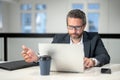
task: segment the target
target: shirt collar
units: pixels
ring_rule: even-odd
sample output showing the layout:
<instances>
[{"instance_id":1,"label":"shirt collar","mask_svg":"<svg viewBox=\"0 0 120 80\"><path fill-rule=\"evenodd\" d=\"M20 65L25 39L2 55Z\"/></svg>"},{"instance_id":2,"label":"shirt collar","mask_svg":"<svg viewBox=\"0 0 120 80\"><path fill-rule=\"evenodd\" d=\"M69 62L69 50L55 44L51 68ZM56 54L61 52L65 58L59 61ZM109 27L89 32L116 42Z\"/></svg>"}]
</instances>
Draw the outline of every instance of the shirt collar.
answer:
<instances>
[{"instance_id":1,"label":"shirt collar","mask_svg":"<svg viewBox=\"0 0 120 80\"><path fill-rule=\"evenodd\" d=\"M79 44L83 44L83 36L82 34L80 42L76 43ZM74 44L72 41L71 37L70 40L70 44Z\"/></svg>"}]
</instances>

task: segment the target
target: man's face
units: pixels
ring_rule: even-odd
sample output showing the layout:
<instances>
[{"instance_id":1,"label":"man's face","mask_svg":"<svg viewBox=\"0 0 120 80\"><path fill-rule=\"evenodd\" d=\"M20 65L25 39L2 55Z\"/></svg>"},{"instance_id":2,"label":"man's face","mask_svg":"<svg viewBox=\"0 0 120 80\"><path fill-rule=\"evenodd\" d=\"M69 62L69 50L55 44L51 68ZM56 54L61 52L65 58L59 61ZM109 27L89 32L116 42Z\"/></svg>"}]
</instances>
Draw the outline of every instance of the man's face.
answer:
<instances>
[{"instance_id":1,"label":"man's face","mask_svg":"<svg viewBox=\"0 0 120 80\"><path fill-rule=\"evenodd\" d=\"M74 39L79 39L81 37L85 27L85 25L83 25L83 23L82 19L76 18L68 18L68 22L67 26L68 32L71 38Z\"/></svg>"}]
</instances>

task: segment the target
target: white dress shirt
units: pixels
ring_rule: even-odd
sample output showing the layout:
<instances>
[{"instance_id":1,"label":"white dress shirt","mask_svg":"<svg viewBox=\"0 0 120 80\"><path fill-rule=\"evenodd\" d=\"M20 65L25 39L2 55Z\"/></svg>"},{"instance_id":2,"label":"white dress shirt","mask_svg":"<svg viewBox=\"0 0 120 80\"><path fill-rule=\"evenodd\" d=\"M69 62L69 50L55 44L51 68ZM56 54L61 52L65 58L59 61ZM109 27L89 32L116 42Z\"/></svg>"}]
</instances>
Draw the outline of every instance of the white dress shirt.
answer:
<instances>
[{"instance_id":1,"label":"white dress shirt","mask_svg":"<svg viewBox=\"0 0 120 80\"><path fill-rule=\"evenodd\" d=\"M95 65L96 67L99 63L99 61L95 58L91 58L94 62L95 60ZM81 40L76 44L79 44L77 45L82 44L83 46L84 49L83 41L83 36L82 34ZM74 44L76 43L73 43L72 39L70 37L70 44Z\"/></svg>"}]
</instances>

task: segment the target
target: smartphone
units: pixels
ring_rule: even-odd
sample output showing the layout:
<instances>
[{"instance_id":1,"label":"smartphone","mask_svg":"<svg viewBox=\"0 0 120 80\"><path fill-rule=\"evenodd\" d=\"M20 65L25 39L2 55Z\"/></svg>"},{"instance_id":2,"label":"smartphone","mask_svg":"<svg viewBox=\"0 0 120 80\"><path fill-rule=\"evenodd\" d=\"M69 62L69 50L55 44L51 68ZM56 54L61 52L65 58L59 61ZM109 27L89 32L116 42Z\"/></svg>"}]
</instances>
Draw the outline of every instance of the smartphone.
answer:
<instances>
[{"instance_id":1,"label":"smartphone","mask_svg":"<svg viewBox=\"0 0 120 80\"><path fill-rule=\"evenodd\" d=\"M110 74L111 74L111 69L109 68L101 68L101 73Z\"/></svg>"}]
</instances>

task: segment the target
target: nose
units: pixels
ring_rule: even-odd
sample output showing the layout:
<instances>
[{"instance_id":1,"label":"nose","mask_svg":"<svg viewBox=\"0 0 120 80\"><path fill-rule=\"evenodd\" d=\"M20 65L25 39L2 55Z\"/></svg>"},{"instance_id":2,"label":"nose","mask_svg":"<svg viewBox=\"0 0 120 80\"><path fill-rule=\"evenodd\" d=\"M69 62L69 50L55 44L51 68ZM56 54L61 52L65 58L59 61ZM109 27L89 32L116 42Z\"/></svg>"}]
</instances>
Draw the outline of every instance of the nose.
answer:
<instances>
[{"instance_id":1,"label":"nose","mask_svg":"<svg viewBox=\"0 0 120 80\"><path fill-rule=\"evenodd\" d=\"M76 31L76 28L73 28L72 31L74 33L76 33L77 29Z\"/></svg>"}]
</instances>

